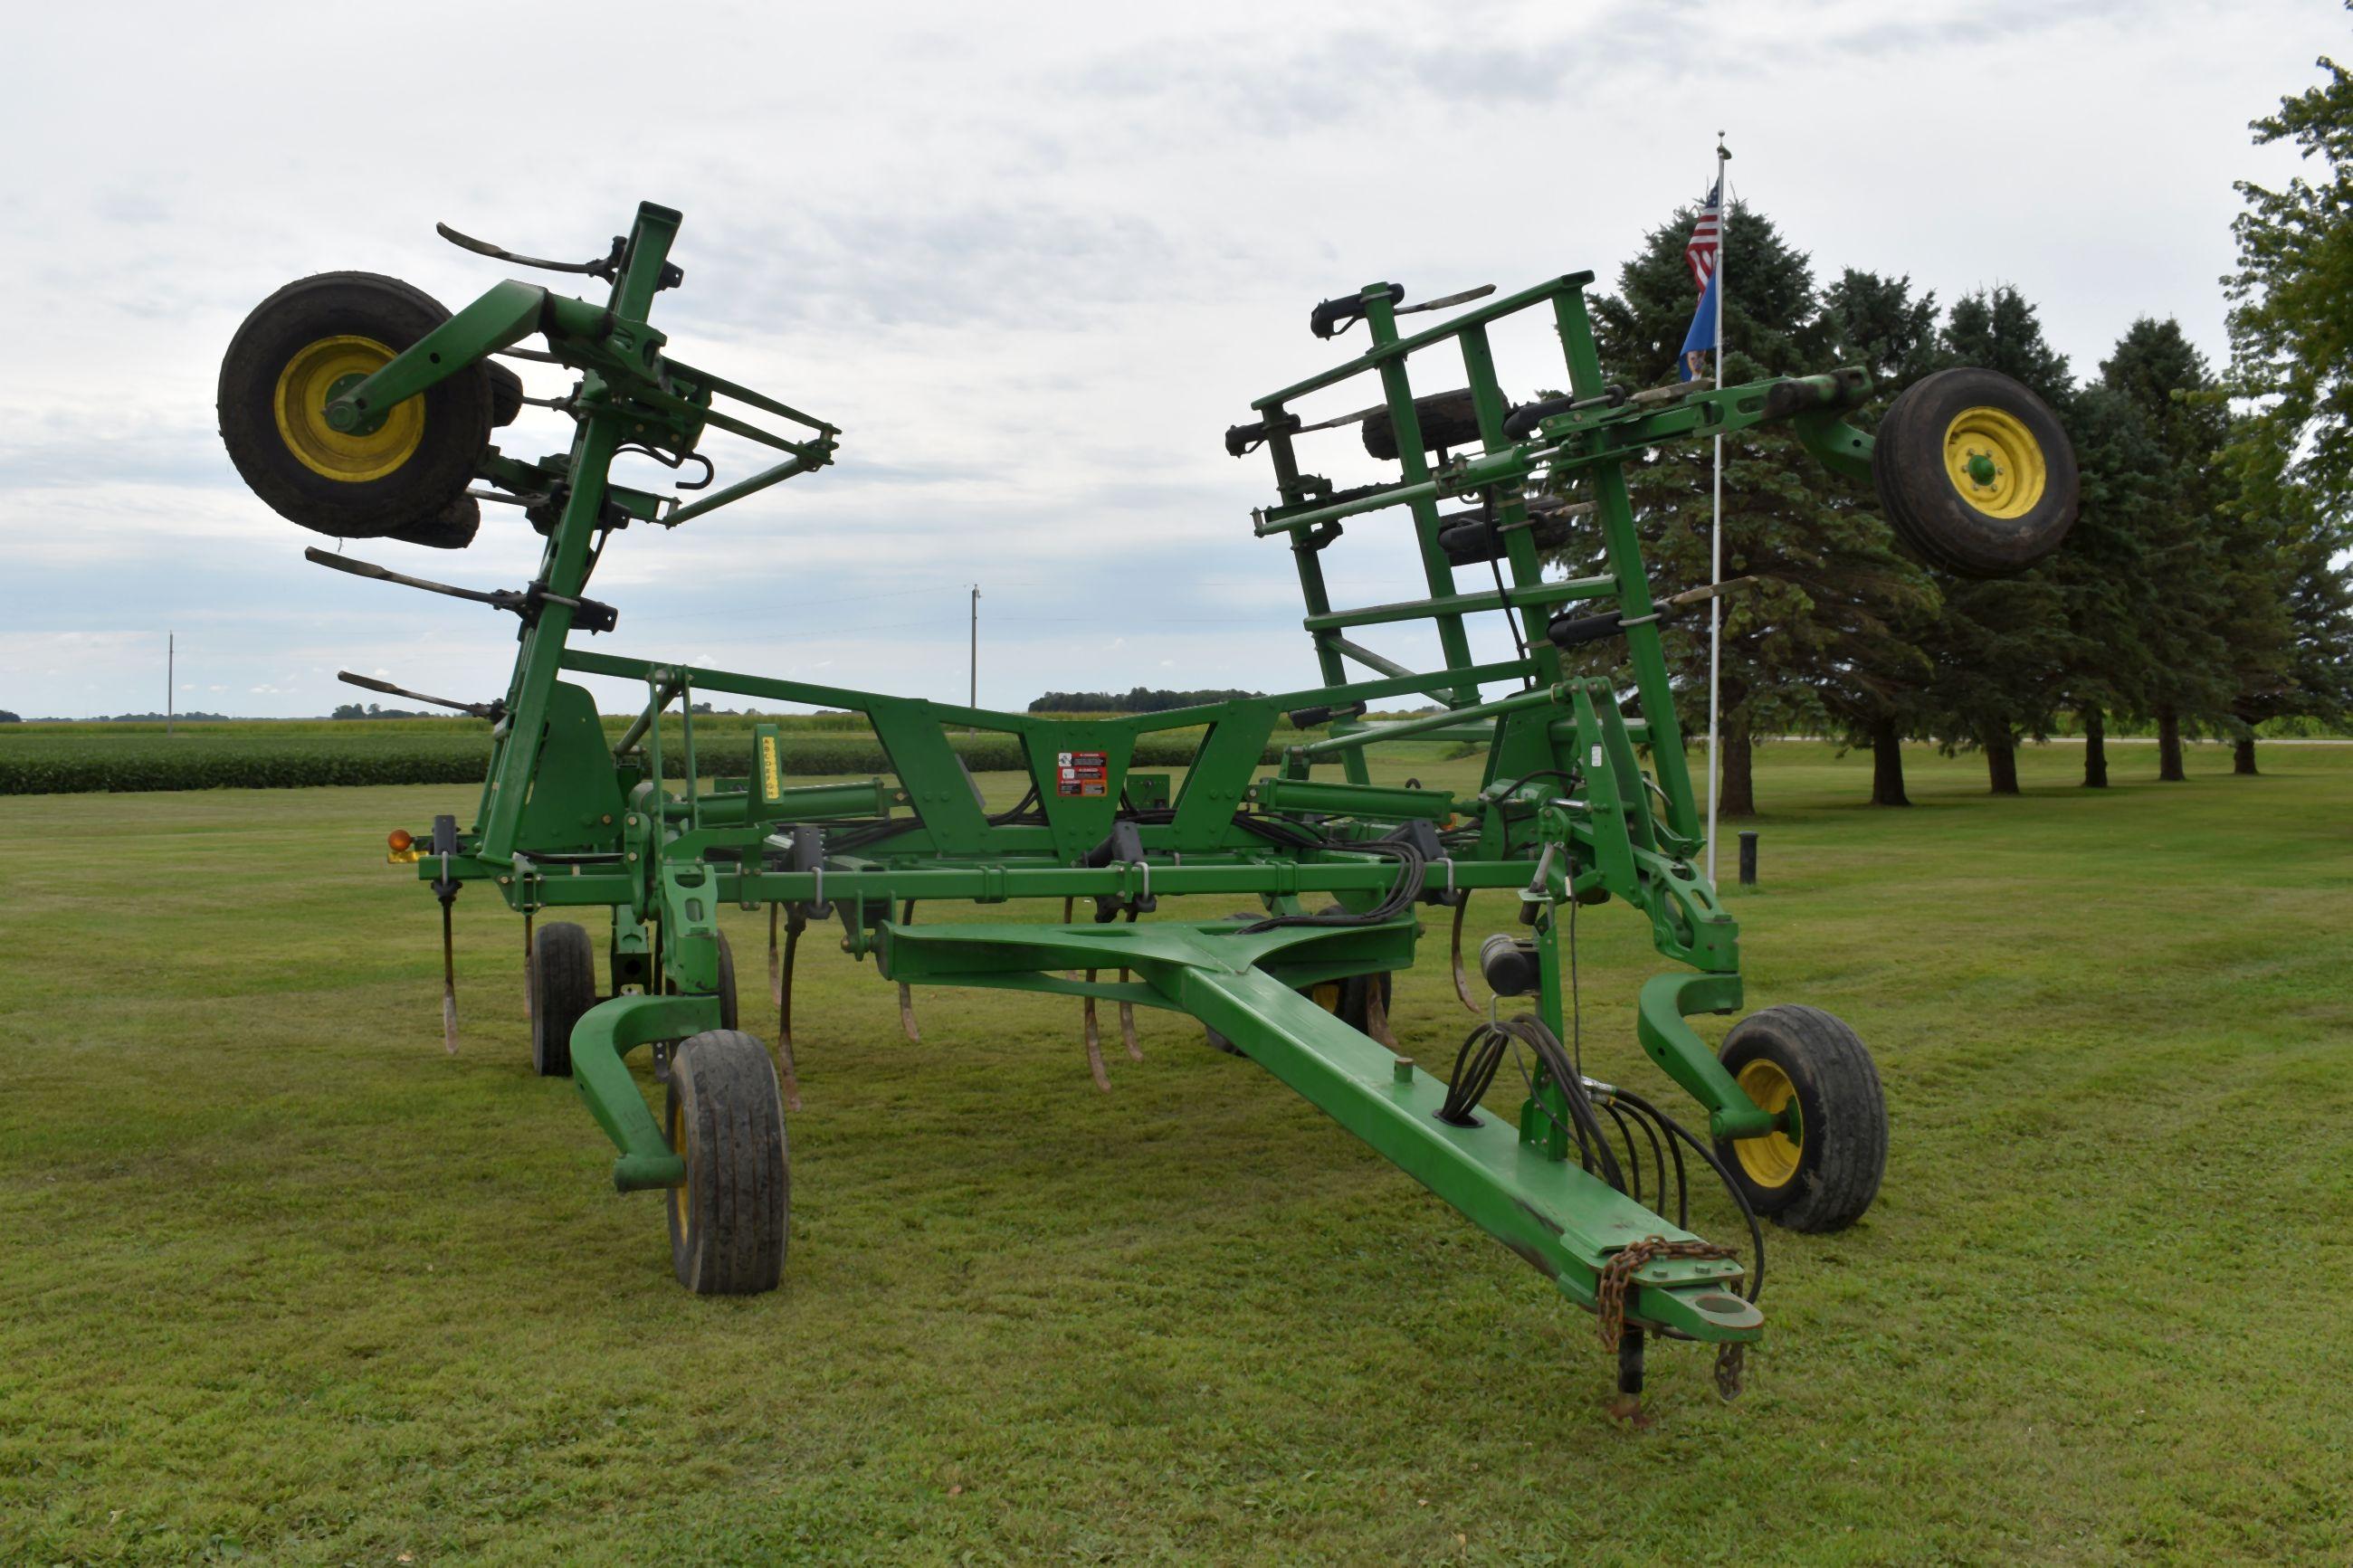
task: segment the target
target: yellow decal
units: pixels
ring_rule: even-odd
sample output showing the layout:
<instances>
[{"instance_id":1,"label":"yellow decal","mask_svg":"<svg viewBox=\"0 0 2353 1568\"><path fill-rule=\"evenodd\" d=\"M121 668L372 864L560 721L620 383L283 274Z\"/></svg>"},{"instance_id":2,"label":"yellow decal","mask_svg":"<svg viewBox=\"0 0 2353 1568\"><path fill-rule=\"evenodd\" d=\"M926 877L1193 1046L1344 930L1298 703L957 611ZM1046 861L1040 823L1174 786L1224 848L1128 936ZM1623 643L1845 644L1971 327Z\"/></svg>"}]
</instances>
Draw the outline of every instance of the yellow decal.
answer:
<instances>
[{"instance_id":1,"label":"yellow decal","mask_svg":"<svg viewBox=\"0 0 2353 1568\"><path fill-rule=\"evenodd\" d=\"M763 790L764 797L771 802L781 795L781 782L776 737L773 732L760 736L760 746Z\"/></svg>"}]
</instances>

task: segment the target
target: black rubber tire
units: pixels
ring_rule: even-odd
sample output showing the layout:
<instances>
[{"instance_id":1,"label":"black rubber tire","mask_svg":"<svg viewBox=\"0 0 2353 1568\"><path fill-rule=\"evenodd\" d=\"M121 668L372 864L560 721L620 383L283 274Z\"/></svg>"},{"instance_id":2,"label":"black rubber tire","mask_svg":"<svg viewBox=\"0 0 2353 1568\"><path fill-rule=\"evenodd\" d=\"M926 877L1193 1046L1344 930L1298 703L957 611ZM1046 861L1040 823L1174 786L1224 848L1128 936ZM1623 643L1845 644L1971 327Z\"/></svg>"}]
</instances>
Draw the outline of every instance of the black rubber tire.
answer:
<instances>
[{"instance_id":1,"label":"black rubber tire","mask_svg":"<svg viewBox=\"0 0 2353 1568\"><path fill-rule=\"evenodd\" d=\"M1811 1233L1839 1231L1855 1223L1873 1203L1883 1174L1890 1137L1883 1087L1867 1047L1852 1029L1834 1015L1808 1005L1779 1005L1755 1012L1734 1027L1719 1050L1719 1060L1734 1076L1760 1058L1778 1068L1792 1089L1799 1109L1799 1158L1794 1174L1778 1184L1763 1184L1743 1164L1735 1141L1716 1140L1716 1152L1755 1210L1789 1230Z\"/></svg>"},{"instance_id":2,"label":"black rubber tire","mask_svg":"<svg viewBox=\"0 0 2353 1568\"><path fill-rule=\"evenodd\" d=\"M1389 972L1380 972L1376 974L1354 976L1342 981L1336 1005L1332 1009L1341 1020L1360 1032L1368 1033L1370 989L1377 982L1383 1012L1386 1016L1393 995L1393 974ZM1335 902L1324 906L1317 912L1325 916L1345 913L1344 905Z\"/></svg>"},{"instance_id":3,"label":"black rubber tire","mask_svg":"<svg viewBox=\"0 0 2353 1568\"><path fill-rule=\"evenodd\" d=\"M2024 571L2059 549L2077 515L2081 480L2072 444L2055 414L2026 386L1999 373L1977 368L1957 368L1932 374L1906 390L1888 407L1876 434L1873 465L1874 485L1888 521L1900 541L1926 563L1967 579L1997 578ZM1945 439L1956 418L1967 409L1982 406L1995 408L2017 420L2040 450L2046 469L2043 491L2034 505L2017 517L1999 518L1979 510L1966 499L1946 468Z\"/></svg>"},{"instance_id":4,"label":"black rubber tire","mask_svg":"<svg viewBox=\"0 0 2353 1568\"><path fill-rule=\"evenodd\" d=\"M538 925L533 935L533 961L532 1053L533 1068L541 1077L565 1078L571 1076L570 1034L581 1016L598 1003L594 951L586 930L575 922L557 921Z\"/></svg>"},{"instance_id":5,"label":"black rubber tire","mask_svg":"<svg viewBox=\"0 0 2353 1568\"><path fill-rule=\"evenodd\" d=\"M222 361L216 405L222 438L241 477L259 497L288 520L337 538L381 537L438 517L469 485L490 438L491 376L479 364L466 368L427 391L419 444L397 469L371 479L349 482L319 473L300 460L279 430L274 405L279 378L301 350L322 338L355 334L403 351L448 318L448 312L428 295L399 280L366 272L321 274L287 285L257 306L236 332Z\"/></svg>"},{"instance_id":6,"label":"black rubber tire","mask_svg":"<svg viewBox=\"0 0 2353 1568\"><path fill-rule=\"evenodd\" d=\"M723 931L717 933L717 986L721 1007L721 1030L733 1032L738 1028L739 1016L735 967L730 942Z\"/></svg>"},{"instance_id":7,"label":"black rubber tire","mask_svg":"<svg viewBox=\"0 0 2353 1568\"><path fill-rule=\"evenodd\" d=\"M504 364L494 361L483 361L483 367L489 379L491 397L491 422L495 428L512 425L523 407L524 386L518 374Z\"/></svg>"},{"instance_id":8,"label":"black rubber tire","mask_svg":"<svg viewBox=\"0 0 2353 1568\"><path fill-rule=\"evenodd\" d=\"M480 521L480 503L471 495L459 495L433 521L396 530L387 537L401 542L434 549L454 550L467 548L477 535Z\"/></svg>"},{"instance_id":9,"label":"black rubber tire","mask_svg":"<svg viewBox=\"0 0 2353 1568\"><path fill-rule=\"evenodd\" d=\"M1429 395L1415 399L1416 418L1425 452L1459 448L1483 450L1472 390L1467 388ZM1361 426L1362 442L1368 455L1381 461L1398 461L1399 449L1394 425L1386 407L1367 416Z\"/></svg>"},{"instance_id":10,"label":"black rubber tire","mask_svg":"<svg viewBox=\"0 0 2353 1568\"><path fill-rule=\"evenodd\" d=\"M1368 1032L1369 1014L1369 999L1373 987L1377 984L1383 1013L1387 1015L1393 994L1393 976L1388 971L1373 974L1354 976L1341 982L1341 994L1335 1012L1342 1020L1361 1032Z\"/></svg>"},{"instance_id":11,"label":"black rubber tire","mask_svg":"<svg viewBox=\"0 0 2353 1568\"><path fill-rule=\"evenodd\" d=\"M772 1290L780 1280L787 1243L789 1206L788 1151L783 1105L774 1066L764 1042L740 1031L716 1030L692 1036L679 1045L670 1058L664 1122L665 1135L688 1165L686 1184L669 1190L667 1205L674 1268L679 1282L698 1295L744 1295Z\"/></svg>"}]
</instances>

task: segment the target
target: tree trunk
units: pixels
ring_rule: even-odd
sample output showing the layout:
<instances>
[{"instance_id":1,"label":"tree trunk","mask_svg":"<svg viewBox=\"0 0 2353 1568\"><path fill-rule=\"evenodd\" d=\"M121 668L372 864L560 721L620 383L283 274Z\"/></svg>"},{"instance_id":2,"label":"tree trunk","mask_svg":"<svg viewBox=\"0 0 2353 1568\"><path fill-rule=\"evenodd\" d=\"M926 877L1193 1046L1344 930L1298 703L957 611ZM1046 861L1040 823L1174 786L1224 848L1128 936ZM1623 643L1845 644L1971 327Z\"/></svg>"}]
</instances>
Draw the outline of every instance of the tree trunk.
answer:
<instances>
[{"instance_id":1,"label":"tree trunk","mask_svg":"<svg viewBox=\"0 0 2353 1568\"><path fill-rule=\"evenodd\" d=\"M2235 739L2233 749L2233 773L2237 775L2253 776L2257 774L2254 737L2250 733Z\"/></svg>"},{"instance_id":2,"label":"tree trunk","mask_svg":"<svg viewBox=\"0 0 2353 1568\"><path fill-rule=\"evenodd\" d=\"M1721 764L1719 810L1722 816L1729 818L1747 818L1756 816L1753 776L1753 749L1749 728L1745 716L1725 715L1722 725L1723 760Z\"/></svg>"},{"instance_id":3,"label":"tree trunk","mask_svg":"<svg viewBox=\"0 0 2353 1568\"><path fill-rule=\"evenodd\" d=\"M2014 739L2005 734L1987 739L1985 749L1989 768L1990 793L1998 795L2020 794Z\"/></svg>"},{"instance_id":4,"label":"tree trunk","mask_svg":"<svg viewBox=\"0 0 2353 1568\"><path fill-rule=\"evenodd\" d=\"M1873 763L1872 804L1875 805L1908 806L1910 803L1905 786L1900 731L1893 716L1880 716L1872 723L1872 742Z\"/></svg>"},{"instance_id":5,"label":"tree trunk","mask_svg":"<svg viewBox=\"0 0 2353 1568\"><path fill-rule=\"evenodd\" d=\"M2104 710L2095 706L2085 709L2082 714L2084 729L2084 768L2083 784L2088 788L2107 788L2109 784L2107 761L2105 746L2105 733Z\"/></svg>"},{"instance_id":6,"label":"tree trunk","mask_svg":"<svg viewBox=\"0 0 2353 1568\"><path fill-rule=\"evenodd\" d=\"M2169 704L2159 707L2157 713L2158 731L2158 743L2160 782L2186 782L2179 717L2176 710Z\"/></svg>"}]
</instances>

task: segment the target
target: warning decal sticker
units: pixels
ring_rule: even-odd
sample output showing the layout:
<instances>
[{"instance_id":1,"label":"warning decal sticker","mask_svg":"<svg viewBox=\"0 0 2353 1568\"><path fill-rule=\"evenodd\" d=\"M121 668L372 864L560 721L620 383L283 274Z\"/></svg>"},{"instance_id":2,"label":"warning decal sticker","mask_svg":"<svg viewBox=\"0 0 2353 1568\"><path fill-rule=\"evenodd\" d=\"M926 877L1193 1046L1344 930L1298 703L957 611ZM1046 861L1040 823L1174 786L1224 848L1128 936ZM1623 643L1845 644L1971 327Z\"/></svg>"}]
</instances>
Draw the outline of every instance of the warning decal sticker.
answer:
<instances>
[{"instance_id":1,"label":"warning decal sticker","mask_svg":"<svg viewBox=\"0 0 2353 1568\"><path fill-rule=\"evenodd\" d=\"M1058 753L1057 795L1065 797L1084 796L1102 796L1107 794L1108 769L1106 753L1100 752L1064 752Z\"/></svg>"}]
</instances>

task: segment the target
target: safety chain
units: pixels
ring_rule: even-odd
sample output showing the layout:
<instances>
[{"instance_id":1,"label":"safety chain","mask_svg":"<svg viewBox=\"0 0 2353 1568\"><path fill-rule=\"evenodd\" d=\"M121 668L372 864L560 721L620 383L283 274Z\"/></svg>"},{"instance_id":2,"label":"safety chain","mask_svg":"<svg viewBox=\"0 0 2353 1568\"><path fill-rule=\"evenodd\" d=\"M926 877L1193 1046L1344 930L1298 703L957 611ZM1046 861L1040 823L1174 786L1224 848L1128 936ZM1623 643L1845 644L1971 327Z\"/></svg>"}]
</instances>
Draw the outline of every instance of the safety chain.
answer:
<instances>
[{"instance_id":1,"label":"safety chain","mask_svg":"<svg viewBox=\"0 0 2353 1568\"><path fill-rule=\"evenodd\" d=\"M1613 1352L1617 1350L1623 1333L1625 1298L1633 1275L1651 1261L1661 1258L1717 1259L1735 1257L1730 1248L1700 1239L1672 1242L1654 1234L1620 1249L1607 1260L1599 1274L1597 1284L1598 1327L1604 1349Z\"/></svg>"},{"instance_id":2,"label":"safety chain","mask_svg":"<svg viewBox=\"0 0 2353 1568\"><path fill-rule=\"evenodd\" d=\"M1596 1287L1598 1328L1604 1349L1615 1353L1624 1333L1625 1300L1634 1274L1652 1260L1662 1258L1730 1258L1736 1256L1727 1247L1698 1239L1672 1242L1655 1235L1623 1247L1607 1260L1599 1274ZM1732 1341L1720 1345L1714 1374L1720 1396L1728 1401L1736 1397L1743 1387L1746 1342Z\"/></svg>"},{"instance_id":3,"label":"safety chain","mask_svg":"<svg viewBox=\"0 0 2353 1568\"><path fill-rule=\"evenodd\" d=\"M1728 1403L1739 1397L1744 1386L1746 1341L1728 1341L1720 1345L1715 1368L1715 1381L1721 1399Z\"/></svg>"}]
</instances>

